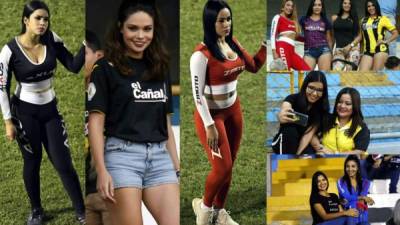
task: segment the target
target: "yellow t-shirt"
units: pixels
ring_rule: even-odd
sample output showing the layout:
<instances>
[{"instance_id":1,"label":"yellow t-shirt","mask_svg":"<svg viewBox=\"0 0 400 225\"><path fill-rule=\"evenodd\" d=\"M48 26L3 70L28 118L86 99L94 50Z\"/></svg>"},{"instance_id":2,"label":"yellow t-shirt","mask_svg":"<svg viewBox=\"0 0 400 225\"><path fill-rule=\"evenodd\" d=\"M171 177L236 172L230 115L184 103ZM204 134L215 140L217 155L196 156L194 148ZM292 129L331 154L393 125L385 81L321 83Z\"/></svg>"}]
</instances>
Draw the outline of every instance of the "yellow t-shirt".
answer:
<instances>
[{"instance_id":1,"label":"yellow t-shirt","mask_svg":"<svg viewBox=\"0 0 400 225\"><path fill-rule=\"evenodd\" d=\"M384 40L385 32L387 30L391 31L397 28L389 21L391 20L385 16L380 16L373 18L367 17L363 18L361 24L361 30L363 35L364 47L364 51L370 53L375 53L376 44L378 40ZM380 49L381 47L380 52L382 52L386 51L387 46L381 44Z\"/></svg>"},{"instance_id":2,"label":"yellow t-shirt","mask_svg":"<svg viewBox=\"0 0 400 225\"><path fill-rule=\"evenodd\" d=\"M352 120L351 120L346 124L343 127L339 128L339 122L337 118L335 122L335 127L331 128L324 136L323 134L322 143L323 145L330 150L334 151L339 153L353 150L355 149L355 145L354 138L361 130L361 126L358 126L355 132L351 138L344 134L349 130L352 124Z\"/></svg>"}]
</instances>

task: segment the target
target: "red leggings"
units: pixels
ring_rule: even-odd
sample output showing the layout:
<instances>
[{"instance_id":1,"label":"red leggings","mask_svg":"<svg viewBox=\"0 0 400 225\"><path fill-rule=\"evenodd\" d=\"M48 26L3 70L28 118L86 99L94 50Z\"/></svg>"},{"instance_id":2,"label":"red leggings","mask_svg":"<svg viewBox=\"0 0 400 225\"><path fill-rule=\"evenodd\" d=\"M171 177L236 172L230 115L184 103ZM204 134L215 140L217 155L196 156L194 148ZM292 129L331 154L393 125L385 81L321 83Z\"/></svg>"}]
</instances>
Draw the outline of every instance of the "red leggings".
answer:
<instances>
[{"instance_id":1,"label":"red leggings","mask_svg":"<svg viewBox=\"0 0 400 225\"><path fill-rule=\"evenodd\" d=\"M311 69L306 63L295 51L295 49L293 45L284 41L277 41L276 44L276 51L279 56L286 64L288 69L300 70L305 71L311 70Z\"/></svg>"},{"instance_id":2,"label":"red leggings","mask_svg":"<svg viewBox=\"0 0 400 225\"><path fill-rule=\"evenodd\" d=\"M212 150L208 147L206 133L203 122L198 112L195 110L194 117L197 134L207 154L208 159L212 167L206 179L205 188L205 192L203 200L204 204L209 207L213 206L217 208L224 208L226 198L230 185L232 177L232 168L238 152L241 140L243 119L239 99L236 99L235 103L228 108L215 110L210 110L211 115L214 120L219 136L218 145L221 157L212 154Z\"/></svg>"}]
</instances>

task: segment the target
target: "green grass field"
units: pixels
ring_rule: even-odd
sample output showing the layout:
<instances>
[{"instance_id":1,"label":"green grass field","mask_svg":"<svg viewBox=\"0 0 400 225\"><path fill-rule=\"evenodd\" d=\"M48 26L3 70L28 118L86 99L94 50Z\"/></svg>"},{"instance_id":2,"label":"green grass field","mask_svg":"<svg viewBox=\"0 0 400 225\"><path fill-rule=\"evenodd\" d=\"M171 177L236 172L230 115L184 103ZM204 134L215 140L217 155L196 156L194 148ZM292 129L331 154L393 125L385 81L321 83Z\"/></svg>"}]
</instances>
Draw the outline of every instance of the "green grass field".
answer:
<instances>
[{"instance_id":1,"label":"green grass field","mask_svg":"<svg viewBox=\"0 0 400 225\"><path fill-rule=\"evenodd\" d=\"M30 207L27 195L24 188L22 177L22 158L16 142L8 142L5 137L3 121L0 126L0 224L7 225L24 224L27 216L29 215ZM84 98L83 73L76 75L69 72L59 63L54 81L59 109L66 122L74 165L78 172L82 184L84 184L83 139L83 120ZM57 33L64 41L68 48L75 54L79 48L84 38L85 17L84 14L85 10L84 6L85 2L81 0L47 0L51 15L51 29ZM70 201L63 188L60 180L45 153L41 168L41 191L42 203L47 213L54 218L47 224L63 225L70 224L75 224L74 213ZM22 0L3 0L0 5L0 26L2 30L0 37L0 45L2 46L19 33L21 28L20 24L23 6L26 1ZM16 82L13 79L13 88Z\"/></svg>"},{"instance_id":2,"label":"green grass field","mask_svg":"<svg viewBox=\"0 0 400 225\"><path fill-rule=\"evenodd\" d=\"M256 75L246 72L242 73L239 82L238 91L241 101L244 119L244 132L240 150L234 169L233 179L226 206L234 219L241 224L250 225L256 225L265 224L265 160L266 156L264 147L265 133L265 66ZM196 44L202 41L203 37L202 26L202 11L205 1L193 0L180 0L180 54L181 107L181 166L182 170L181 187L181 225L195 225L195 220L190 201L195 197L201 197L204 189L205 178L210 168L208 161L196 135L193 120L194 105L191 90L189 67L189 60ZM238 1L228 0L233 12L233 25L234 34L245 48L252 54L257 51L265 35L266 19L266 0Z\"/></svg>"}]
</instances>

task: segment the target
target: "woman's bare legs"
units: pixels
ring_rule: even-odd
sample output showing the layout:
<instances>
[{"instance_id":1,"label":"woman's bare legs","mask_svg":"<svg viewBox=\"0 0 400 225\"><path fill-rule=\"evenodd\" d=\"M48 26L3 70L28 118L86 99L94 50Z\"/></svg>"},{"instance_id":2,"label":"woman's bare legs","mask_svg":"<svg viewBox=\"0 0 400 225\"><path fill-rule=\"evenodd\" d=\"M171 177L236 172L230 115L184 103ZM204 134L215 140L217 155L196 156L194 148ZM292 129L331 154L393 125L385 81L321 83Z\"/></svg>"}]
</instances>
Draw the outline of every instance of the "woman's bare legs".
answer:
<instances>
[{"instance_id":1,"label":"woman's bare legs","mask_svg":"<svg viewBox=\"0 0 400 225\"><path fill-rule=\"evenodd\" d=\"M371 56L367 55L364 54L361 58L359 66L359 71L365 72L370 71L371 71L373 63L373 58Z\"/></svg>"},{"instance_id":2,"label":"woman's bare legs","mask_svg":"<svg viewBox=\"0 0 400 225\"><path fill-rule=\"evenodd\" d=\"M378 52L380 53L376 53L373 58L373 71L378 71L384 69L384 65L388 57L388 54L385 52Z\"/></svg>"},{"instance_id":3,"label":"woman's bare legs","mask_svg":"<svg viewBox=\"0 0 400 225\"><path fill-rule=\"evenodd\" d=\"M113 225L143 225L141 208L142 196L142 190L137 188L133 188L129 187L130 188L120 188L114 190L114 197L116 201L115 204L111 202L107 201L107 207L110 212L110 218Z\"/></svg>"},{"instance_id":4,"label":"woman's bare legs","mask_svg":"<svg viewBox=\"0 0 400 225\"><path fill-rule=\"evenodd\" d=\"M310 68L312 70L314 70L315 69L316 61L313 57L305 55L304 58L304 60Z\"/></svg>"},{"instance_id":5,"label":"woman's bare legs","mask_svg":"<svg viewBox=\"0 0 400 225\"><path fill-rule=\"evenodd\" d=\"M332 56L330 52L328 53L322 54L318 59L318 69L321 71L327 71L331 70L331 66Z\"/></svg>"},{"instance_id":6,"label":"woman's bare legs","mask_svg":"<svg viewBox=\"0 0 400 225\"><path fill-rule=\"evenodd\" d=\"M179 185L177 184L163 184L163 185L147 188L143 190L143 201L149 211L156 220L158 225L176 225L180 224L180 214Z\"/></svg>"}]
</instances>

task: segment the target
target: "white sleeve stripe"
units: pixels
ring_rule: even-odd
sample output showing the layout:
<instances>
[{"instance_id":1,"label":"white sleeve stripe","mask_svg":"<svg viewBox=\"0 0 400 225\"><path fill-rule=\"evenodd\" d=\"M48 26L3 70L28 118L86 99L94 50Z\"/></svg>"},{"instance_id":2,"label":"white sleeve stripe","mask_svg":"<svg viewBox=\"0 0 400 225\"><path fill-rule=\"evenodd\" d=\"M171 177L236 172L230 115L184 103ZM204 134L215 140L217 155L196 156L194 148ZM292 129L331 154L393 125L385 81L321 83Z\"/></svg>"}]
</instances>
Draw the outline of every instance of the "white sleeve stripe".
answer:
<instances>
[{"instance_id":1,"label":"white sleeve stripe","mask_svg":"<svg viewBox=\"0 0 400 225\"><path fill-rule=\"evenodd\" d=\"M202 119L203 123L206 128L214 123L214 122L209 111L206 99L204 95L205 82L206 78L206 74L208 59L199 51L195 51L192 55L190 59L190 70L192 85L192 91L195 102L196 108Z\"/></svg>"},{"instance_id":2,"label":"white sleeve stripe","mask_svg":"<svg viewBox=\"0 0 400 225\"><path fill-rule=\"evenodd\" d=\"M10 59L12 55L12 52L8 45L5 45L1 51L0 54L0 105L2 112L4 120L10 119L11 117L9 98L7 91L7 83L9 72L9 67L8 69Z\"/></svg>"},{"instance_id":3,"label":"white sleeve stripe","mask_svg":"<svg viewBox=\"0 0 400 225\"><path fill-rule=\"evenodd\" d=\"M51 31L53 35L55 43L56 42L63 43L63 41L55 32Z\"/></svg>"},{"instance_id":4,"label":"white sleeve stripe","mask_svg":"<svg viewBox=\"0 0 400 225\"><path fill-rule=\"evenodd\" d=\"M271 49L276 49L276 39L278 23L280 17L279 13L277 16L276 14L272 21L271 26Z\"/></svg>"}]
</instances>

